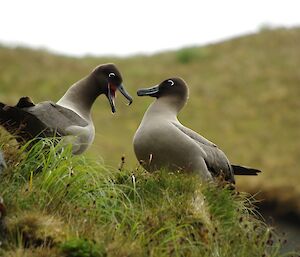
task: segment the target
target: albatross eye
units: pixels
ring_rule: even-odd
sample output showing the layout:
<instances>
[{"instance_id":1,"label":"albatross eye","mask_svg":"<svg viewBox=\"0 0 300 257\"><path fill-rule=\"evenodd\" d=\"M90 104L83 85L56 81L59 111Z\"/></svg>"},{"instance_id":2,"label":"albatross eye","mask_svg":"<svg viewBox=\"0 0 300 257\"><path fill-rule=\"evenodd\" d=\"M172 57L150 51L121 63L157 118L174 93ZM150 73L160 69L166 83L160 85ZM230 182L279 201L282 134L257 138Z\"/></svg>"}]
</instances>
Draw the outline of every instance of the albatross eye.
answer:
<instances>
[{"instance_id":1,"label":"albatross eye","mask_svg":"<svg viewBox=\"0 0 300 257\"><path fill-rule=\"evenodd\" d=\"M170 86L173 86L174 85L174 81L172 80L170 80L166 81L170 83Z\"/></svg>"},{"instance_id":2,"label":"albatross eye","mask_svg":"<svg viewBox=\"0 0 300 257\"><path fill-rule=\"evenodd\" d=\"M109 77L115 77L115 73L111 72L110 74L109 72Z\"/></svg>"}]
</instances>

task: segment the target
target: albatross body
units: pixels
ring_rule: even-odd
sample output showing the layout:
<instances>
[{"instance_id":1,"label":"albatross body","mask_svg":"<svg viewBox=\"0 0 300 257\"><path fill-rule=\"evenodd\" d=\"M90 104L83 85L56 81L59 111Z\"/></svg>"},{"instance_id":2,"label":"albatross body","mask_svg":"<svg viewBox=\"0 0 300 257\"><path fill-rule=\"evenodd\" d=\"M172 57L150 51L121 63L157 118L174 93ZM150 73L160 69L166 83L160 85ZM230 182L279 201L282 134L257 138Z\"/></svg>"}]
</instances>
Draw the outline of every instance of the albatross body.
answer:
<instances>
[{"instance_id":1,"label":"albatross body","mask_svg":"<svg viewBox=\"0 0 300 257\"><path fill-rule=\"evenodd\" d=\"M140 96L151 96L157 98L150 106L146 112L139 127L136 132L133 140L134 150L137 158L145 169L149 171L153 171L163 168L173 171L182 170L188 172L195 172L199 174L202 179L208 181L222 173L227 181L234 183L234 175L255 175L261 171L231 164L225 154L213 143L194 131L182 125L177 118L178 113L186 103L188 98L188 88L185 82L179 78L171 78L154 87L145 89L138 90L137 94Z\"/></svg>"},{"instance_id":2,"label":"albatross body","mask_svg":"<svg viewBox=\"0 0 300 257\"><path fill-rule=\"evenodd\" d=\"M0 103L0 124L11 133L16 134L19 141L27 141L37 137L49 137L53 136L64 137L73 144L73 154L81 154L90 146L94 139L95 134L95 130L91 115L91 109L94 102L99 95L103 94L107 95L113 114L116 110L114 101L116 89L118 90L129 100L129 104L133 101L122 85L122 76L114 64L105 64L95 68L89 75L72 85L61 99L56 103L51 101L47 101L35 104L27 97L22 97L16 106L10 106Z\"/></svg>"}]
</instances>

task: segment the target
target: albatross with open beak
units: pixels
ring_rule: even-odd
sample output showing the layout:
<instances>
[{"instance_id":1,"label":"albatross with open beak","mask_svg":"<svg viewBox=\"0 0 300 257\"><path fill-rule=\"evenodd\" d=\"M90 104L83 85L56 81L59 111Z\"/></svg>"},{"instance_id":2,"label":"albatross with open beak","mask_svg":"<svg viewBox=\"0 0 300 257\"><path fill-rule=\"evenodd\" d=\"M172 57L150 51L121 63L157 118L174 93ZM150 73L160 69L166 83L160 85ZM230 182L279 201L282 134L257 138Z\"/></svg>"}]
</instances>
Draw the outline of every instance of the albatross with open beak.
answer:
<instances>
[{"instance_id":1,"label":"albatross with open beak","mask_svg":"<svg viewBox=\"0 0 300 257\"><path fill-rule=\"evenodd\" d=\"M115 94L118 89L129 102L129 106L132 102L132 97L126 91L122 84L122 77L117 67L113 64L105 64L97 67L87 76L80 80L70 87L62 98L56 103L51 101L47 101L35 104L27 97L22 97L16 106L10 106L0 103L0 124L9 132L18 136L17 140L21 142L28 141L36 137L51 137L55 135L61 137L72 137L73 151L74 154L81 154L90 146L94 139L95 134L95 130L91 115L91 109L94 102L99 95L105 94L108 99L112 112L116 113L115 102Z\"/></svg>"},{"instance_id":2,"label":"albatross with open beak","mask_svg":"<svg viewBox=\"0 0 300 257\"><path fill-rule=\"evenodd\" d=\"M213 143L194 131L182 125L177 119L177 115L187 102L188 96L188 88L184 80L177 78L170 78L151 88L141 89L137 92L138 96L149 96L157 98L150 106L146 112L140 125L135 134L133 141L136 156L146 170L151 171L163 168L167 168L171 171L182 170L188 172L197 172L203 180L212 180L213 177L223 174L225 179L234 184L234 175L256 175L261 171L254 169L235 165L231 165L225 154Z\"/></svg>"}]
</instances>

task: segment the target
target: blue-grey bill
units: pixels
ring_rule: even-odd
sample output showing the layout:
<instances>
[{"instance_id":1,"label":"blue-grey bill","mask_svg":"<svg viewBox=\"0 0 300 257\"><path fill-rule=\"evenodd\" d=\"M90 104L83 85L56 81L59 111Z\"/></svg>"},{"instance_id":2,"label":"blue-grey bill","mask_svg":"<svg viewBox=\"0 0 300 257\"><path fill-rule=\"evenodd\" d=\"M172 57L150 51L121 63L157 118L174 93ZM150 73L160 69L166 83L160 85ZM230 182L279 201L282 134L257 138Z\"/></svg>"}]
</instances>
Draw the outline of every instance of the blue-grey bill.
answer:
<instances>
[{"instance_id":1,"label":"blue-grey bill","mask_svg":"<svg viewBox=\"0 0 300 257\"><path fill-rule=\"evenodd\" d=\"M126 90L122 84L117 87L117 88L122 94L129 102L128 105L130 105L133 101L133 99Z\"/></svg>"},{"instance_id":2,"label":"blue-grey bill","mask_svg":"<svg viewBox=\"0 0 300 257\"><path fill-rule=\"evenodd\" d=\"M159 91L159 86L157 86L159 85L148 88L140 89L137 91L137 95L140 96L152 96L156 95Z\"/></svg>"}]
</instances>

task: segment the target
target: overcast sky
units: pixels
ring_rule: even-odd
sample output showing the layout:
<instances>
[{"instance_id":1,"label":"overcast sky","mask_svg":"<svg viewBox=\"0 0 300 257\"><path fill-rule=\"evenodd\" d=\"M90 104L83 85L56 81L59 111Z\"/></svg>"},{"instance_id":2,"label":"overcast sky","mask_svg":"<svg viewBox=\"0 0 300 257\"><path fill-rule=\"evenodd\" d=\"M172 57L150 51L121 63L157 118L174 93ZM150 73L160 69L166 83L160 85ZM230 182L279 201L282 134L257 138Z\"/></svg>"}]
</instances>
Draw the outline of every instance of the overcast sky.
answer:
<instances>
[{"instance_id":1,"label":"overcast sky","mask_svg":"<svg viewBox=\"0 0 300 257\"><path fill-rule=\"evenodd\" d=\"M238 0L211 0L203 1L179 0L151 0L147 1L139 0L108 0L104 1L88 0L80 1L72 0L0 0L0 42L24 44L28 46L41 47L60 53L75 55L93 54L98 55L127 55L139 53L150 53L192 45L200 45L221 40L239 35L257 31L262 25L267 24L275 26L300 26L300 1L294 0L251 0L246 1Z\"/></svg>"}]
</instances>

